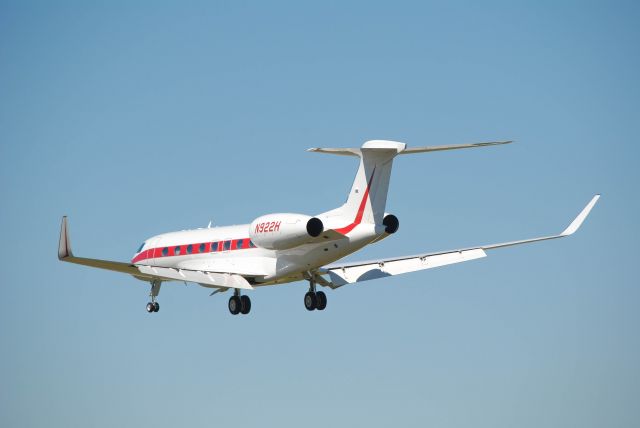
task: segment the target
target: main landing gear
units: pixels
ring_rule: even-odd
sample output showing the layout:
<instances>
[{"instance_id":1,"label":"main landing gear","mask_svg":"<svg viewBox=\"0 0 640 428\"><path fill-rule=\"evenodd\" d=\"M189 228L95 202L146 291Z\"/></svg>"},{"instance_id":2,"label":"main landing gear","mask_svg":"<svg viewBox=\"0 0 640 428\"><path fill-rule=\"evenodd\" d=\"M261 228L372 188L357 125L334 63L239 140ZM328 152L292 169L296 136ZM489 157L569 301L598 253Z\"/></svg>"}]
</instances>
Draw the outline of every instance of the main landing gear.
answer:
<instances>
[{"instance_id":1,"label":"main landing gear","mask_svg":"<svg viewBox=\"0 0 640 428\"><path fill-rule=\"evenodd\" d=\"M251 301L249 297L245 295L240 295L240 289L234 289L234 295L230 297L228 304L229 311L232 315L236 315L240 313L244 315L249 313L251 308Z\"/></svg>"},{"instance_id":2,"label":"main landing gear","mask_svg":"<svg viewBox=\"0 0 640 428\"><path fill-rule=\"evenodd\" d=\"M161 282L156 280L151 282L151 290L149 295L151 298L151 302L147 303L146 308L148 313L158 312L160 308L160 304L155 300L159 293L160 289Z\"/></svg>"},{"instance_id":3,"label":"main landing gear","mask_svg":"<svg viewBox=\"0 0 640 428\"><path fill-rule=\"evenodd\" d=\"M309 291L305 294L304 299L304 303L305 307L308 311L312 311L316 309L321 311L325 309L327 304L327 298L324 292L320 291L316 291L316 286L315 281L312 279L309 281L310 285Z\"/></svg>"}]
</instances>

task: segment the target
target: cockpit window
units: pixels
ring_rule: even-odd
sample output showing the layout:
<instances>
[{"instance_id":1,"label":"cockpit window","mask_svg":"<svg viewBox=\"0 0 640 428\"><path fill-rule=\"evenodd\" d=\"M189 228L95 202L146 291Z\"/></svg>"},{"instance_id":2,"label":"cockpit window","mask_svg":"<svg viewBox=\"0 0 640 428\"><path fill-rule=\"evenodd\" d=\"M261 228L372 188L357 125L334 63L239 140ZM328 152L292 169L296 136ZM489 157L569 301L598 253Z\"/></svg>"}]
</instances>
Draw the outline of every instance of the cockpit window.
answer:
<instances>
[{"instance_id":1,"label":"cockpit window","mask_svg":"<svg viewBox=\"0 0 640 428\"><path fill-rule=\"evenodd\" d=\"M140 253L144 247L145 243L142 243L136 252L136 253Z\"/></svg>"}]
</instances>

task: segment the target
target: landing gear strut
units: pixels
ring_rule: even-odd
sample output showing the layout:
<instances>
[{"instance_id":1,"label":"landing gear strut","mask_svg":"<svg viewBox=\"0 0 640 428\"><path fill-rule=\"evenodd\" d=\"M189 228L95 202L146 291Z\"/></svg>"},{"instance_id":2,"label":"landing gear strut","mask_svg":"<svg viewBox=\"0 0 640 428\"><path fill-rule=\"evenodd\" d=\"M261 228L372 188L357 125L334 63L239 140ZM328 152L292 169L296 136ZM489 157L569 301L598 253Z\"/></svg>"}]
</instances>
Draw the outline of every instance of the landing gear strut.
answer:
<instances>
[{"instance_id":1,"label":"landing gear strut","mask_svg":"<svg viewBox=\"0 0 640 428\"><path fill-rule=\"evenodd\" d=\"M151 282L151 287L150 294L151 302L147 303L146 307L147 313L159 312L160 306L156 299L160 291L161 281L155 280Z\"/></svg>"},{"instance_id":2,"label":"landing gear strut","mask_svg":"<svg viewBox=\"0 0 640 428\"><path fill-rule=\"evenodd\" d=\"M240 289L234 289L234 295L230 297L228 304L229 311L232 315L236 315L240 313L244 315L249 313L251 308L251 301L249 297L245 295L240 295Z\"/></svg>"},{"instance_id":3,"label":"landing gear strut","mask_svg":"<svg viewBox=\"0 0 640 428\"><path fill-rule=\"evenodd\" d=\"M320 291L316 291L316 284L314 278L309 280L310 285L309 290L304 297L304 303L305 307L308 311L312 311L316 309L321 311L325 309L327 304L327 298L324 292Z\"/></svg>"}]
</instances>

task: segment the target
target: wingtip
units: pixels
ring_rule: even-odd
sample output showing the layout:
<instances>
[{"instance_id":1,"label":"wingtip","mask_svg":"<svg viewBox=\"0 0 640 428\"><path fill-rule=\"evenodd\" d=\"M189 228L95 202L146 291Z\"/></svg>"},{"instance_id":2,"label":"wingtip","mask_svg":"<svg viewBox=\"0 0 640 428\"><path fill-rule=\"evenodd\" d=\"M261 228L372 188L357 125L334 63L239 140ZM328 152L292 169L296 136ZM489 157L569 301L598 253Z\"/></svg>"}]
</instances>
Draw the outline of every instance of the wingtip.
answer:
<instances>
[{"instance_id":1,"label":"wingtip","mask_svg":"<svg viewBox=\"0 0 640 428\"><path fill-rule=\"evenodd\" d=\"M589 202L578 215L571 223L561 234L561 236L566 236L571 235L577 231L581 226L584 221L590 213L593 208L599 199L601 195L596 193Z\"/></svg>"},{"instance_id":2,"label":"wingtip","mask_svg":"<svg viewBox=\"0 0 640 428\"><path fill-rule=\"evenodd\" d=\"M58 256L59 260L62 260L68 257L72 257L73 255L71 248L68 231L68 218L65 214L62 218L59 241Z\"/></svg>"}]
</instances>

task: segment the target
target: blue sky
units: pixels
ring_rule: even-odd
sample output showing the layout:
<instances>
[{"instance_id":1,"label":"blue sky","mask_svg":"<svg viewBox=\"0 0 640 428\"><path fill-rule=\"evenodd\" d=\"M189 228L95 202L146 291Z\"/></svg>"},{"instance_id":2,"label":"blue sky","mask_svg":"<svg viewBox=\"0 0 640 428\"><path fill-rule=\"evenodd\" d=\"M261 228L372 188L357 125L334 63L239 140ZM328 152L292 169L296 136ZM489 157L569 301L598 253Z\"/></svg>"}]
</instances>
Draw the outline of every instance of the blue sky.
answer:
<instances>
[{"instance_id":1,"label":"blue sky","mask_svg":"<svg viewBox=\"0 0 640 428\"><path fill-rule=\"evenodd\" d=\"M105 2L5 2L0 2L0 179L3 275L0 305L0 426L174 426L178 425L295 426L585 427L629 427L640 418L640 319L637 268L638 159L640 10L635 2L324 2L304 5L297 2ZM387 208L401 219L398 235L355 255L354 259L401 255L530 237L561 231L595 192L604 195L579 233L568 239L493 252L484 260L360 284L328 293L327 311L308 313L301 302L307 285L299 283L254 291L251 316L230 317L224 294L209 298L206 288L165 283L158 298L163 310L151 316L145 312L147 285L123 275L59 263L56 254L60 217L69 214L73 248L77 255L127 261L143 239L164 231L248 222L264 213L287 211L316 214L343 202L357 166L353 159L305 153L306 147L356 147L368 139L394 139L415 146L513 139L513 145L402 157L395 164Z\"/></svg>"}]
</instances>

